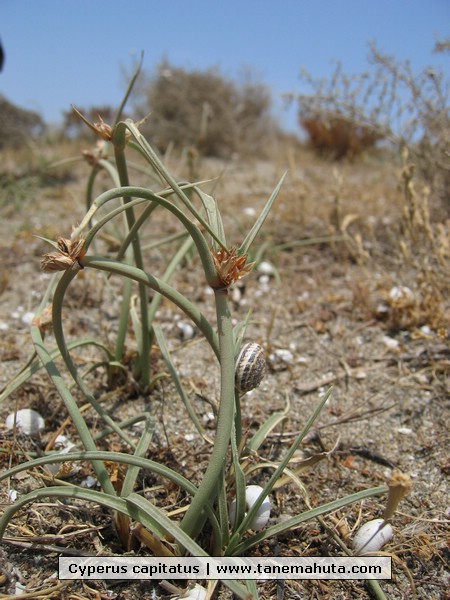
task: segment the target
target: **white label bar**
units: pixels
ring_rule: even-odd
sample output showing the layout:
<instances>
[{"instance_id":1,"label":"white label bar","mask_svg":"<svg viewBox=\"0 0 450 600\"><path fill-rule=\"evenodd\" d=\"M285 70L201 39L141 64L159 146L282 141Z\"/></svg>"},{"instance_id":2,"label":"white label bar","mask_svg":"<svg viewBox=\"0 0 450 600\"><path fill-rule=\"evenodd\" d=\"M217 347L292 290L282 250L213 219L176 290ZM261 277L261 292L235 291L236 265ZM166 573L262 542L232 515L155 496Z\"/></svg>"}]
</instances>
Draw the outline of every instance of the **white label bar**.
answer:
<instances>
[{"instance_id":1,"label":"white label bar","mask_svg":"<svg viewBox=\"0 0 450 600\"><path fill-rule=\"evenodd\" d=\"M111 557L59 558L59 579L134 579L147 580L170 579L253 579L257 580L276 579L391 579L391 558L384 556L370 557L263 557L191 557L187 558L177 557Z\"/></svg>"}]
</instances>

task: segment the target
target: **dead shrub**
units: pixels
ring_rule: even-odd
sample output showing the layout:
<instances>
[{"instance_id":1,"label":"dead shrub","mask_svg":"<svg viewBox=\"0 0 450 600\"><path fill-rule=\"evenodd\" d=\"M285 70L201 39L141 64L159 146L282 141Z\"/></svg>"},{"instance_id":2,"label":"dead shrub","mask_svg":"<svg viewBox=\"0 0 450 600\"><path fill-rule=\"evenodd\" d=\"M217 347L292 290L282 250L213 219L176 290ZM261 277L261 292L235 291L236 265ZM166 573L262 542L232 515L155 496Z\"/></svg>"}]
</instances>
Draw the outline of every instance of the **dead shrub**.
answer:
<instances>
[{"instance_id":1,"label":"dead shrub","mask_svg":"<svg viewBox=\"0 0 450 600\"><path fill-rule=\"evenodd\" d=\"M320 140L321 147L337 144L336 153L340 155L343 138L351 148L351 137L356 138L361 145L382 139L399 150L406 147L421 179L430 187L432 198L448 210L450 183L449 150L450 136L450 83L441 70L429 67L418 73L414 72L408 61L402 62L379 51L375 46L371 44L370 51L371 70L355 75L347 75L339 62L331 77L327 79L315 78L304 69L301 75L302 82L311 89L311 93L299 95L286 95L286 101L298 103L299 122L306 125L308 132L313 129L313 135ZM436 42L435 52L447 52L450 44L446 42Z\"/></svg>"},{"instance_id":2,"label":"dead shrub","mask_svg":"<svg viewBox=\"0 0 450 600\"><path fill-rule=\"evenodd\" d=\"M337 160L344 158L355 158L367 150L373 148L380 137L373 129L349 120L343 117L316 113L309 115L302 116L300 121L303 129L307 132L310 146L320 155Z\"/></svg>"},{"instance_id":3,"label":"dead shrub","mask_svg":"<svg viewBox=\"0 0 450 600\"><path fill-rule=\"evenodd\" d=\"M21 108L12 103L3 96L0 96L0 130L2 134L0 137L0 149L9 148L18 148L24 145L34 138L44 133L46 127L44 121L38 113Z\"/></svg>"},{"instance_id":4,"label":"dead shrub","mask_svg":"<svg viewBox=\"0 0 450 600\"><path fill-rule=\"evenodd\" d=\"M265 85L255 81L251 74L247 73L242 82L238 83L225 77L216 69L188 71L174 66L164 60L157 68L154 75L145 77L138 83L139 91L135 99L137 118L149 117L141 127L142 132L163 152L171 145L180 148L193 147L204 156L228 157L232 153L259 155L264 151L265 143L279 130L271 114L271 93Z\"/></svg>"}]
</instances>

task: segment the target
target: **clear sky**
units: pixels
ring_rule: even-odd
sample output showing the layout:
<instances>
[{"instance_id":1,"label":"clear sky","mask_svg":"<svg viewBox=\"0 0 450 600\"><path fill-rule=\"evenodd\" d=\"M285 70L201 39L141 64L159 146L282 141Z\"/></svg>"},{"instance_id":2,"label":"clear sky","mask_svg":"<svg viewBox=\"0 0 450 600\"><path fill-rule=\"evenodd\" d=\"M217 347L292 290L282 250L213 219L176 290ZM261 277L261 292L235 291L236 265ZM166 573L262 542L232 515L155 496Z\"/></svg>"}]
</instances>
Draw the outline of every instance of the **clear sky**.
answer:
<instances>
[{"instance_id":1,"label":"clear sky","mask_svg":"<svg viewBox=\"0 0 450 600\"><path fill-rule=\"evenodd\" d=\"M303 66L316 76L331 74L335 60L341 61L348 74L363 72L368 67L369 41L375 41L380 50L401 60L409 59L415 70L431 65L450 72L450 55L432 53L435 40L450 37L450 0L117 0L0 0L0 35L7 58L0 76L0 93L16 104L39 112L47 122L59 122L63 110L68 110L72 104L85 107L103 104L118 105L126 87L124 72L129 72L144 50L144 69L149 72L165 57L174 65L188 69L219 67L225 76L236 77L244 67L251 67L259 80L269 85L276 97L285 92L301 92L299 73ZM296 118L286 113L284 123L291 127Z\"/></svg>"}]
</instances>

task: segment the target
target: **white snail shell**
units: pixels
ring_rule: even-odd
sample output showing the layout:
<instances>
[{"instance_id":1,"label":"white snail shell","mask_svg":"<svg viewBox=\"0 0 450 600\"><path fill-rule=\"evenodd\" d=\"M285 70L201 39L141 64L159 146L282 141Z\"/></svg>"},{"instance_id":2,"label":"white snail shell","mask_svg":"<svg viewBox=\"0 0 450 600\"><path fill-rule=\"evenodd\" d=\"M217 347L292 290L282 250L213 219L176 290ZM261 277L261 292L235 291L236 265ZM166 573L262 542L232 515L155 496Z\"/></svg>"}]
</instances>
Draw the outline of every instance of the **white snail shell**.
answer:
<instances>
[{"instance_id":1,"label":"white snail shell","mask_svg":"<svg viewBox=\"0 0 450 600\"><path fill-rule=\"evenodd\" d=\"M256 531L263 529L269 520L271 511L271 504L270 499L266 497L254 518L249 525L249 528ZM263 488L257 485L250 485L246 487L246 492L245 496L246 500L246 506L247 512L251 509L263 491ZM229 513L230 524L235 525L236 511L236 500L233 500L230 506Z\"/></svg>"},{"instance_id":2,"label":"white snail shell","mask_svg":"<svg viewBox=\"0 0 450 600\"><path fill-rule=\"evenodd\" d=\"M266 372L266 359L264 349L258 344L254 342L250 342L243 345L236 362L235 377L235 384L238 391L243 394L259 386Z\"/></svg>"},{"instance_id":3,"label":"white snail shell","mask_svg":"<svg viewBox=\"0 0 450 600\"><path fill-rule=\"evenodd\" d=\"M393 530L390 524L385 524L380 530L380 527L384 521L381 517L367 522L358 530L353 539L353 547L356 554L362 553L362 554L374 552L379 550L393 538Z\"/></svg>"},{"instance_id":4,"label":"white snail shell","mask_svg":"<svg viewBox=\"0 0 450 600\"><path fill-rule=\"evenodd\" d=\"M34 436L39 434L45 427L45 422L42 416L36 411L32 409L25 408L9 414L6 419L6 426L8 429L12 429L15 423L17 428L25 435Z\"/></svg>"}]
</instances>

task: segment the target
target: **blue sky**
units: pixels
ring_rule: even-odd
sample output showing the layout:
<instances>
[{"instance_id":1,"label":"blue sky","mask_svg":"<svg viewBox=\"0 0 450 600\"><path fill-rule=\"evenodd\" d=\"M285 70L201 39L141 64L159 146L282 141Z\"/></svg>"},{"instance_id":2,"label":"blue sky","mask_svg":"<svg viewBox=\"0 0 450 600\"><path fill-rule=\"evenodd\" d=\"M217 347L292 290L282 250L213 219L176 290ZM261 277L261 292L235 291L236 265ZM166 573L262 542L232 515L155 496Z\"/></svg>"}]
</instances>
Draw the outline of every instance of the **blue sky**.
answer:
<instances>
[{"instance_id":1,"label":"blue sky","mask_svg":"<svg viewBox=\"0 0 450 600\"><path fill-rule=\"evenodd\" d=\"M375 41L381 50L402 60L409 59L414 69L420 70L431 64L449 73L450 55L432 53L435 40L450 36L450 0L86 0L0 0L0 34L7 58L0 76L0 93L20 106L39 111L48 122L59 122L63 110L70 109L71 104L86 106L103 104L118 105L126 87L124 72L130 72L140 54L144 50L144 69L149 73L164 56L173 64L188 69L219 67L225 76L236 77L243 68L251 67L259 80L269 85L276 97L285 92L301 93L299 73L303 66L319 78L331 73L335 60L341 61L346 73L359 73L368 68L369 41ZM296 123L293 111L281 115L287 127Z\"/></svg>"}]
</instances>

